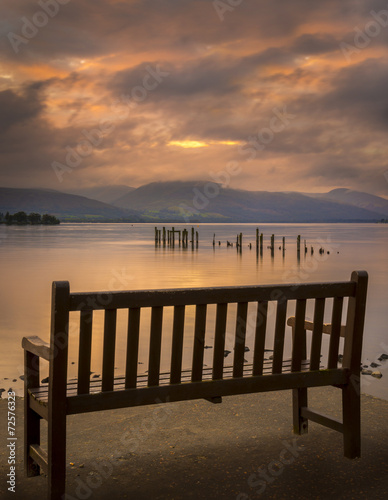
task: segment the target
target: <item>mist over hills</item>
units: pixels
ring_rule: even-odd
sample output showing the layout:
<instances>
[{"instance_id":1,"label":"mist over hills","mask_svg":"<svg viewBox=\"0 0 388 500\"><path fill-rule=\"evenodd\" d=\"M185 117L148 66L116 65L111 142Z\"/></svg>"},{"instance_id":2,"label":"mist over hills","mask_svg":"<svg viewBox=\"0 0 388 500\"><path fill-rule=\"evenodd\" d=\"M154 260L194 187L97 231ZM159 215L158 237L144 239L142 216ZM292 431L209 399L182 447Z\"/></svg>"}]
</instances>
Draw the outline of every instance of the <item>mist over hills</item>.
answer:
<instances>
[{"instance_id":1,"label":"mist over hills","mask_svg":"<svg viewBox=\"0 0 388 500\"><path fill-rule=\"evenodd\" d=\"M253 222L370 222L388 218L388 200L366 193L340 188L323 194L287 192L250 191L226 188L212 182L190 181L172 181L168 182L155 182L136 188L120 185L73 189L79 195L44 189L0 188L0 211L13 213L18 211L48 213L54 215L64 221L82 221L105 222L111 221L140 222ZM100 200L110 200L109 204Z\"/></svg>"},{"instance_id":2,"label":"mist over hills","mask_svg":"<svg viewBox=\"0 0 388 500\"><path fill-rule=\"evenodd\" d=\"M215 183L187 181L174 181L172 182L156 182L145 185L129 192L115 202L116 207L135 209L141 211L143 216L176 217L187 217L192 221L224 222L315 222L364 221L379 220L388 216L388 201L374 196L379 202L374 205L370 202L367 209L348 202L353 200L346 197L342 200L340 192L333 199L294 192L285 193L281 192L251 191L223 188Z\"/></svg>"},{"instance_id":3,"label":"mist over hills","mask_svg":"<svg viewBox=\"0 0 388 500\"><path fill-rule=\"evenodd\" d=\"M123 196L136 188L130 187L126 185L108 185L106 186L100 186L88 188L79 188L68 191L69 194L72 194L82 196L109 204L114 204L117 200Z\"/></svg>"}]
</instances>

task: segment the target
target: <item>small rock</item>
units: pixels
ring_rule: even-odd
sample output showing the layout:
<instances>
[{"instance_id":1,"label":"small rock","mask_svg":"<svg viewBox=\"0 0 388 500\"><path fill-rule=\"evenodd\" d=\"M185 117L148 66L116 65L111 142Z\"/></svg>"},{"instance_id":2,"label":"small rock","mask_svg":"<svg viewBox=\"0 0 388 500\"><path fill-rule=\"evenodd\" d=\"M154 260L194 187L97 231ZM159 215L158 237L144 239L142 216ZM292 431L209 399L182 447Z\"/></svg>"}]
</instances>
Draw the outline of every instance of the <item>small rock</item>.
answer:
<instances>
[{"instance_id":1,"label":"small rock","mask_svg":"<svg viewBox=\"0 0 388 500\"><path fill-rule=\"evenodd\" d=\"M80 468L84 468L85 467L84 464L80 464L79 467Z\"/></svg>"},{"instance_id":2,"label":"small rock","mask_svg":"<svg viewBox=\"0 0 388 500\"><path fill-rule=\"evenodd\" d=\"M373 368L377 368L378 366L382 366L381 365L374 362L373 362L369 365Z\"/></svg>"},{"instance_id":3,"label":"small rock","mask_svg":"<svg viewBox=\"0 0 388 500\"><path fill-rule=\"evenodd\" d=\"M213 347L211 346L206 345L205 344L204 349L210 349Z\"/></svg>"},{"instance_id":4,"label":"small rock","mask_svg":"<svg viewBox=\"0 0 388 500\"><path fill-rule=\"evenodd\" d=\"M378 359L380 361L387 360L388 358L388 354L383 353Z\"/></svg>"},{"instance_id":5,"label":"small rock","mask_svg":"<svg viewBox=\"0 0 388 500\"><path fill-rule=\"evenodd\" d=\"M379 378L382 378L382 373L379 371L373 371L371 374L373 377L381 379Z\"/></svg>"},{"instance_id":6,"label":"small rock","mask_svg":"<svg viewBox=\"0 0 388 500\"><path fill-rule=\"evenodd\" d=\"M232 351L226 350L224 350L224 357L226 358L231 352Z\"/></svg>"},{"instance_id":7,"label":"small rock","mask_svg":"<svg viewBox=\"0 0 388 500\"><path fill-rule=\"evenodd\" d=\"M362 365L362 368L367 369L368 367L368 365Z\"/></svg>"},{"instance_id":8,"label":"small rock","mask_svg":"<svg viewBox=\"0 0 388 500\"><path fill-rule=\"evenodd\" d=\"M274 356L272 354L270 357L269 355L269 360L273 360Z\"/></svg>"},{"instance_id":9,"label":"small rock","mask_svg":"<svg viewBox=\"0 0 388 500\"><path fill-rule=\"evenodd\" d=\"M76 363L74 361L70 363L73 365Z\"/></svg>"},{"instance_id":10,"label":"small rock","mask_svg":"<svg viewBox=\"0 0 388 500\"><path fill-rule=\"evenodd\" d=\"M49 381L49 377L47 377L43 379L42 378L41 383L48 383Z\"/></svg>"},{"instance_id":11,"label":"small rock","mask_svg":"<svg viewBox=\"0 0 388 500\"><path fill-rule=\"evenodd\" d=\"M11 381L16 382L17 382L17 379L14 379Z\"/></svg>"},{"instance_id":12,"label":"small rock","mask_svg":"<svg viewBox=\"0 0 388 500\"><path fill-rule=\"evenodd\" d=\"M98 378L101 376L99 374L95 374L95 376L94 374L92 378Z\"/></svg>"},{"instance_id":13,"label":"small rock","mask_svg":"<svg viewBox=\"0 0 388 500\"><path fill-rule=\"evenodd\" d=\"M8 380L8 377L4 377L4 380Z\"/></svg>"},{"instance_id":14,"label":"small rock","mask_svg":"<svg viewBox=\"0 0 388 500\"><path fill-rule=\"evenodd\" d=\"M20 375L19 378L20 380L24 381L24 377L25 379L24 375Z\"/></svg>"},{"instance_id":15,"label":"small rock","mask_svg":"<svg viewBox=\"0 0 388 500\"><path fill-rule=\"evenodd\" d=\"M247 346L245 346L244 350L246 351L244 352L249 352L250 350L251 349Z\"/></svg>"},{"instance_id":16,"label":"small rock","mask_svg":"<svg viewBox=\"0 0 388 500\"><path fill-rule=\"evenodd\" d=\"M362 369L361 374L364 375L372 375L373 371L372 373L372 370L366 369Z\"/></svg>"},{"instance_id":17,"label":"small rock","mask_svg":"<svg viewBox=\"0 0 388 500\"><path fill-rule=\"evenodd\" d=\"M5 390L4 388L0 388L0 399L2 397L2 393L6 391Z\"/></svg>"}]
</instances>

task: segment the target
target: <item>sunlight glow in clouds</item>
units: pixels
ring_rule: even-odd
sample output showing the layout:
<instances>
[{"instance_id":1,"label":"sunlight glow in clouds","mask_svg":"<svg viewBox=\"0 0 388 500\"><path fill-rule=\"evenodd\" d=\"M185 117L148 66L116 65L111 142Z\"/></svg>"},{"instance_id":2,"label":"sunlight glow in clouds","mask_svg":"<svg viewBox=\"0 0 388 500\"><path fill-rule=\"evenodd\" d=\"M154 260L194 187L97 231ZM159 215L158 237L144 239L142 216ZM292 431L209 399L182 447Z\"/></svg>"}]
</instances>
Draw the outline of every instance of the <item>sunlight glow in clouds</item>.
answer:
<instances>
[{"instance_id":1,"label":"sunlight glow in clouds","mask_svg":"<svg viewBox=\"0 0 388 500\"><path fill-rule=\"evenodd\" d=\"M387 1L284 0L274 3L245 0L219 18L210 0L131 0L124 2L112 0L88 0L64 3L29 40L24 35L34 32L33 19L42 2L3 0L0 45L1 66L0 77L0 185L12 187L46 187L56 189L95 185L124 184L134 187L157 180L208 180L210 171L222 171L230 160L241 164L241 173L233 178L231 187L255 190L289 190L324 192L336 187L349 187L388 197L388 184L383 175L388 169L388 145L386 139L388 123L388 10ZM85 137L85 131L97 130L104 119L113 125L91 152L59 185L51 166L53 161L64 161L67 148L75 148ZM247 153L249 142L258 137L268 137L273 110L285 107L295 118L252 156ZM11 32L26 39L15 52L9 39ZM146 69L151 67L156 75L152 79Z\"/></svg>"}]
</instances>

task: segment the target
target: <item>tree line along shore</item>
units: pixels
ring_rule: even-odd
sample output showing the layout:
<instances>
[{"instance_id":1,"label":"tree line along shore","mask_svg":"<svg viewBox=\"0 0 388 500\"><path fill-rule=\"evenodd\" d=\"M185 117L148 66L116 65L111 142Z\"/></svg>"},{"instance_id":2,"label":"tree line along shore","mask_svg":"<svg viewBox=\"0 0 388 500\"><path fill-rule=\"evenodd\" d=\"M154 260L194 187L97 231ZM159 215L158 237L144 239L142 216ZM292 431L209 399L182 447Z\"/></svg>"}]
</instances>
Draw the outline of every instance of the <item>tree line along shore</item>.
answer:
<instances>
[{"instance_id":1,"label":"tree line along shore","mask_svg":"<svg viewBox=\"0 0 388 500\"><path fill-rule=\"evenodd\" d=\"M10 214L8 211L6 214L0 213L0 224L13 225L56 225L60 224L60 220L56 217L52 215L48 214L31 213L29 214L23 211L19 211L14 214Z\"/></svg>"}]
</instances>

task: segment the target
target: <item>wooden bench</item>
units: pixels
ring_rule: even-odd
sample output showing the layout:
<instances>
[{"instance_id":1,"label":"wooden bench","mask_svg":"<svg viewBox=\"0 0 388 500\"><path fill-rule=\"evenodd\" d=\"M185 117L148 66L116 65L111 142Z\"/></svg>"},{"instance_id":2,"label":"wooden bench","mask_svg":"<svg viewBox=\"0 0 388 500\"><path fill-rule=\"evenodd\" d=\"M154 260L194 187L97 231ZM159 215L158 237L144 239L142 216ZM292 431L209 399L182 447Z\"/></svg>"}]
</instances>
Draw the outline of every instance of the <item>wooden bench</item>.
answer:
<instances>
[{"instance_id":1,"label":"wooden bench","mask_svg":"<svg viewBox=\"0 0 388 500\"><path fill-rule=\"evenodd\" d=\"M37 476L41 468L48 474L48 499L60 499L65 491L66 451L66 415L167 402L204 398L219 403L223 396L289 389L293 391L293 421L295 434L307 433L309 419L343 433L345 458L360 457L360 363L368 276L365 271L352 272L351 281L324 283L138 291L122 291L99 293L70 293L69 282L53 282L51 333L50 345L36 337L24 337L22 343L25 353L25 468L27 476ZM320 414L307 406L307 388L334 385L342 390L343 421ZM90 379L93 325L93 312L104 309L102 380ZM119 309L128 310L126 357L123 377L114 377L117 315ZM78 376L75 381L68 380L69 319L75 315L79 328L77 334L69 337L79 337ZM150 308L148 373L139 373L139 340L144 332L140 314L142 308ZM290 360L284 359L287 307L295 306L295 317L287 319L293 330ZM184 340L188 338L185 324L193 322L191 363L187 370L182 364ZM161 371L162 334L170 340L171 354L168 371ZM40 422L41 418L48 420L48 452L40 447ZM40 384L39 357L49 361L49 383L45 385ZM232 328L234 351L231 365L225 357L225 340ZM212 366L204 366L205 340L214 339L211 352ZM251 363L245 361L247 335L252 335ZM163 311L169 309L173 318L169 325L163 325ZM306 329L312 330L309 353L306 357ZM265 359L266 338L273 352L273 359ZM306 321L306 306L314 311L312 323ZM213 328L207 330L207 313L214 315ZM343 364L337 361L343 344ZM341 327L342 314L346 317L346 327ZM329 315L330 325L324 324L324 317Z\"/></svg>"}]
</instances>

